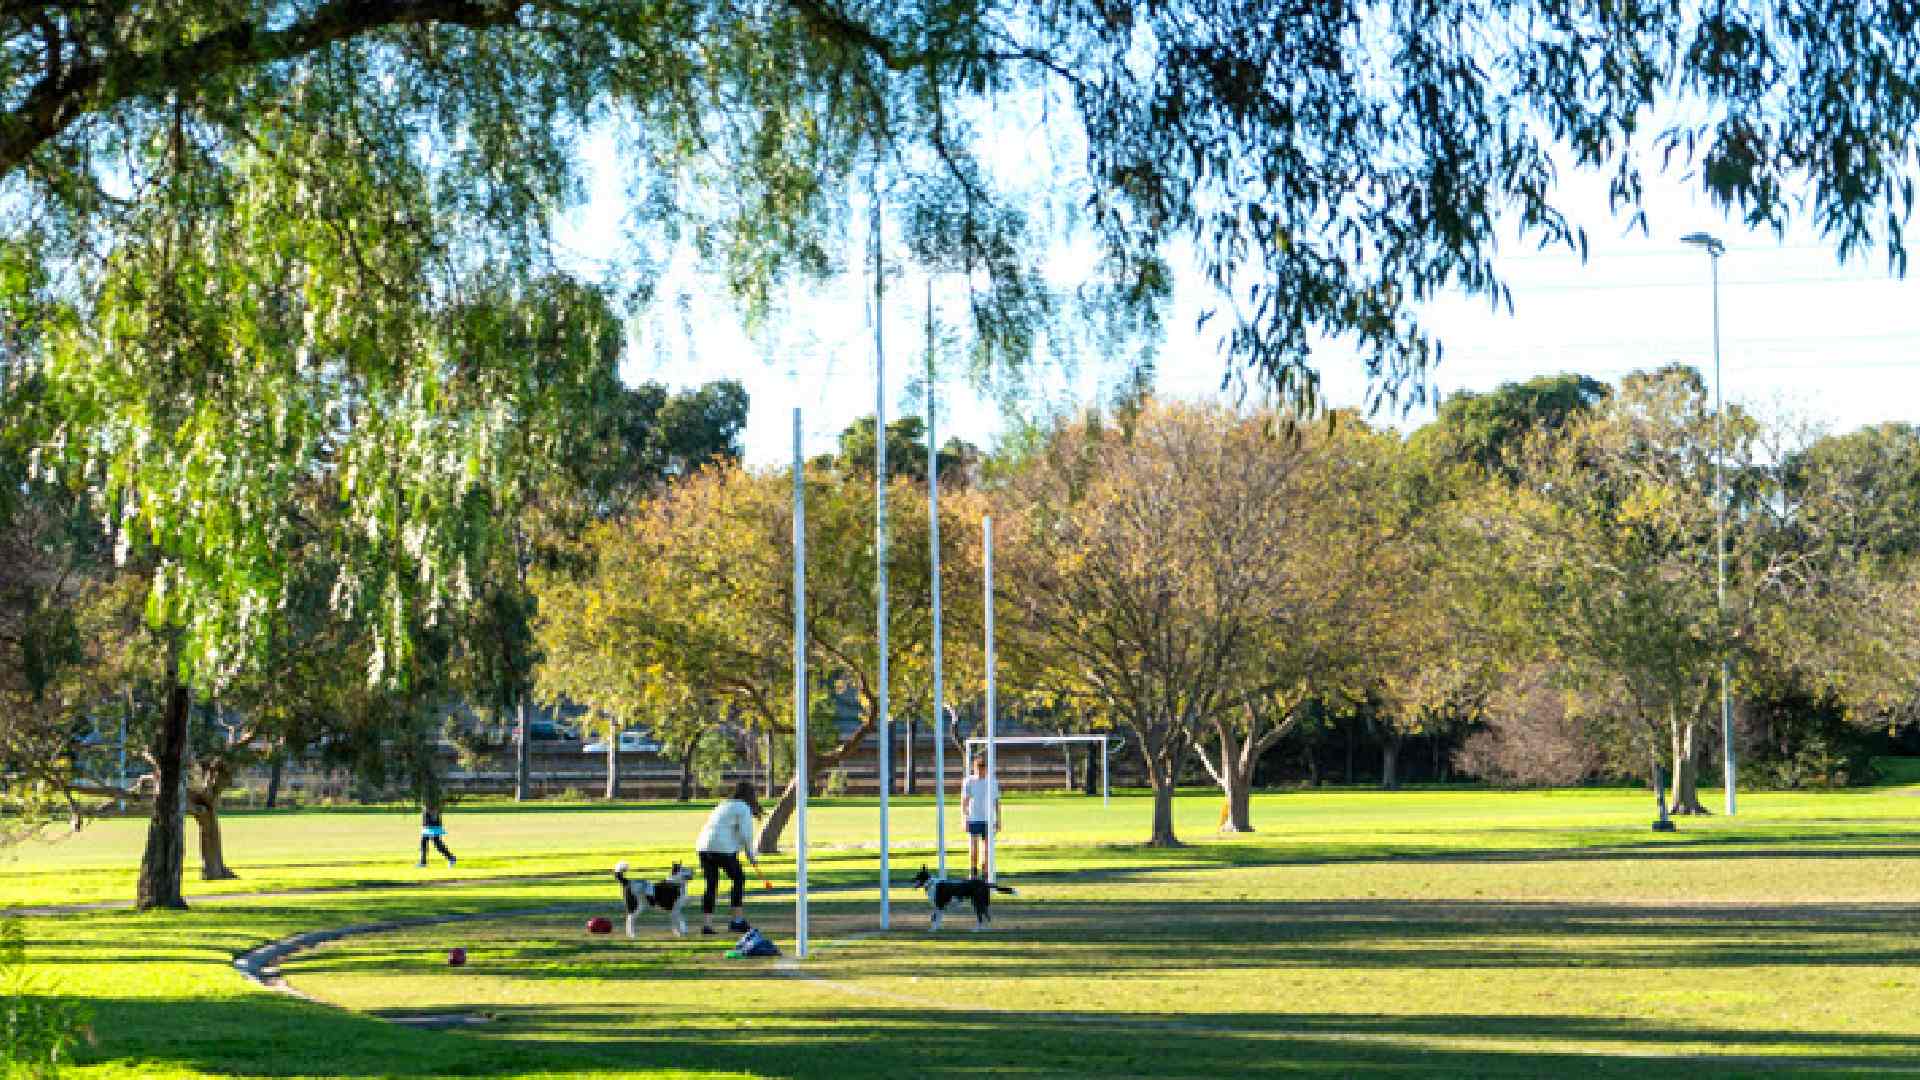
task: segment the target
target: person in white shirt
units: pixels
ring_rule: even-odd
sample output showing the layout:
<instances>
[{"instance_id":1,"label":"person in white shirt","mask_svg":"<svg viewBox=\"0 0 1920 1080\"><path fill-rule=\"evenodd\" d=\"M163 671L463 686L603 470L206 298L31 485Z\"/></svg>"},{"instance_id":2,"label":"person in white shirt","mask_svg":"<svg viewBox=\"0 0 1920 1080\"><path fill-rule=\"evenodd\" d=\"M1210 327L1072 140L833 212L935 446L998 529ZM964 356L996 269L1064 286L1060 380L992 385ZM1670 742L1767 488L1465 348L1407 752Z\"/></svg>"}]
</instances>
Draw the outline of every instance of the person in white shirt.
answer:
<instances>
[{"instance_id":1,"label":"person in white shirt","mask_svg":"<svg viewBox=\"0 0 1920 1080\"><path fill-rule=\"evenodd\" d=\"M984 854L990 826L996 836L1001 826L1000 800L997 781L988 778L986 756L978 753L973 759L973 775L963 781L961 796L962 810L969 836L970 866L970 877L980 878L985 863Z\"/></svg>"},{"instance_id":2,"label":"person in white shirt","mask_svg":"<svg viewBox=\"0 0 1920 1080\"><path fill-rule=\"evenodd\" d=\"M724 871L731 881L729 930L742 933L751 928L744 918L743 905L746 878L738 857L743 854L759 870L754 843L755 820L762 812L751 781L742 781L736 785L731 797L720 802L711 813L697 841L698 858L705 877L705 890L702 903L703 934L715 934L712 922L720 873Z\"/></svg>"}]
</instances>

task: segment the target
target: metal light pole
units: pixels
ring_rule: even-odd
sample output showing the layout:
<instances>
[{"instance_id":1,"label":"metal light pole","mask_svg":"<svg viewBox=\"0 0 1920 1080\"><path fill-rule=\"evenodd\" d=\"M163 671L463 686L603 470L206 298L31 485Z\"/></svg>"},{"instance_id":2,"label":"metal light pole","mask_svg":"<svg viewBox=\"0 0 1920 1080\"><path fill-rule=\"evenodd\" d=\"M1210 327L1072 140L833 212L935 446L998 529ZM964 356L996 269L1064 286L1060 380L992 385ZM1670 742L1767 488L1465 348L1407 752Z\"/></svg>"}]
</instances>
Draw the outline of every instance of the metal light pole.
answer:
<instances>
[{"instance_id":1,"label":"metal light pole","mask_svg":"<svg viewBox=\"0 0 1920 1080\"><path fill-rule=\"evenodd\" d=\"M984 870L986 881L995 881L996 831L999 825L998 803L999 799L995 738L996 730L997 698L994 611L993 529L991 515L983 517L984 624L986 679L986 718L987 798L988 804Z\"/></svg>"},{"instance_id":2,"label":"metal light pole","mask_svg":"<svg viewBox=\"0 0 1920 1080\"><path fill-rule=\"evenodd\" d=\"M1726 613L1726 501L1724 485L1724 410L1722 394L1718 262L1725 250L1724 244L1709 234L1697 231L1682 238L1683 242L1704 249L1710 258L1714 368L1715 415L1715 477L1717 604L1721 624L1724 630ZM1731 714L1730 681L1730 661L1723 645L1721 663L1721 710L1723 745L1725 812L1729 817L1736 814L1736 766Z\"/></svg>"},{"instance_id":3,"label":"metal light pole","mask_svg":"<svg viewBox=\"0 0 1920 1080\"><path fill-rule=\"evenodd\" d=\"M890 712L888 550L887 508L886 405L882 303L884 286L880 230L882 213L876 190L871 215L873 254L873 322L876 378L875 451L875 530L877 617L877 670L879 814L880 877L880 929L890 928L890 853L889 832L890 798L893 776L891 753L893 737Z\"/></svg>"},{"instance_id":4,"label":"metal light pole","mask_svg":"<svg viewBox=\"0 0 1920 1080\"><path fill-rule=\"evenodd\" d=\"M943 649L938 462L935 429L936 409L933 348L934 334L931 282L929 278L927 289L927 442L932 620L932 700L936 786L936 850L938 875L946 878L947 858L944 819L945 810Z\"/></svg>"},{"instance_id":5,"label":"metal light pole","mask_svg":"<svg viewBox=\"0 0 1920 1080\"><path fill-rule=\"evenodd\" d=\"M808 757L809 737L807 720L810 702L808 688L805 601L805 508L801 410L796 406L793 411L793 553L794 651L795 763L796 817L795 821L796 881L795 906L796 952L799 958L807 958L809 941L808 866L808 797L809 775Z\"/></svg>"}]
</instances>

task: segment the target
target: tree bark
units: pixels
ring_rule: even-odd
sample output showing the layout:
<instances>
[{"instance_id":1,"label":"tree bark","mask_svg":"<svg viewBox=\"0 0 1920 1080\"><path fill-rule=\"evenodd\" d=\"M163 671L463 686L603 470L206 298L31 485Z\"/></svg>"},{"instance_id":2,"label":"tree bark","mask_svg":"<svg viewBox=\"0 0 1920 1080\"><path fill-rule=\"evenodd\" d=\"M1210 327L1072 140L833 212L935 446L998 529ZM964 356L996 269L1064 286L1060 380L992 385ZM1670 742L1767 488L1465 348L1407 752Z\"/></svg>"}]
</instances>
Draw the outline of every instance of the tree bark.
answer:
<instances>
[{"instance_id":1,"label":"tree bark","mask_svg":"<svg viewBox=\"0 0 1920 1080\"><path fill-rule=\"evenodd\" d=\"M265 807L270 810L276 807L284 769L284 762L277 756L271 764L265 798Z\"/></svg>"},{"instance_id":2,"label":"tree bark","mask_svg":"<svg viewBox=\"0 0 1920 1080\"><path fill-rule=\"evenodd\" d=\"M1255 831L1250 822L1251 776L1235 786L1228 796L1229 810L1228 831L1250 833Z\"/></svg>"},{"instance_id":3,"label":"tree bark","mask_svg":"<svg viewBox=\"0 0 1920 1080\"><path fill-rule=\"evenodd\" d=\"M1382 753L1382 789L1387 790L1398 790L1400 785L1398 775L1398 760L1402 739L1398 733L1390 732L1383 738Z\"/></svg>"},{"instance_id":4,"label":"tree bark","mask_svg":"<svg viewBox=\"0 0 1920 1080\"><path fill-rule=\"evenodd\" d=\"M1345 733L1345 778L1344 783L1349 786L1355 784L1355 762L1356 742L1354 730L1354 724L1350 722L1344 725Z\"/></svg>"},{"instance_id":5,"label":"tree bark","mask_svg":"<svg viewBox=\"0 0 1920 1080\"><path fill-rule=\"evenodd\" d=\"M224 862L224 850L218 808L222 787L212 787L207 790L189 793L189 808L197 826L202 865L202 880L231 880L239 877Z\"/></svg>"},{"instance_id":6,"label":"tree bark","mask_svg":"<svg viewBox=\"0 0 1920 1080\"><path fill-rule=\"evenodd\" d=\"M1672 735L1674 762L1670 815L1704 815L1708 812L1697 795L1697 748L1695 744L1695 725L1690 722L1676 728Z\"/></svg>"},{"instance_id":7,"label":"tree bark","mask_svg":"<svg viewBox=\"0 0 1920 1080\"><path fill-rule=\"evenodd\" d=\"M781 837L796 808L798 776L789 779L781 796L762 827L758 847L762 854L778 854ZM856 751L867 735L875 729L873 719L869 716L836 750L824 755L808 754L809 792L815 790L811 780L822 772L837 767Z\"/></svg>"},{"instance_id":8,"label":"tree bark","mask_svg":"<svg viewBox=\"0 0 1920 1080\"><path fill-rule=\"evenodd\" d=\"M1150 740L1142 730L1139 740L1142 756L1153 792L1153 815L1149 847L1175 847L1182 846L1176 835L1173 814L1174 796L1183 757L1174 746L1166 745L1174 736L1164 738L1158 752L1149 749Z\"/></svg>"},{"instance_id":9,"label":"tree bark","mask_svg":"<svg viewBox=\"0 0 1920 1080\"><path fill-rule=\"evenodd\" d=\"M1150 847L1177 847L1182 846L1175 832L1173 814L1173 805L1175 786L1170 776L1155 776L1154 783L1152 832L1149 842Z\"/></svg>"},{"instance_id":10,"label":"tree bark","mask_svg":"<svg viewBox=\"0 0 1920 1080\"><path fill-rule=\"evenodd\" d=\"M680 773L677 800L682 803L691 802L693 795L693 762L698 748L698 735L690 738L680 759Z\"/></svg>"},{"instance_id":11,"label":"tree bark","mask_svg":"<svg viewBox=\"0 0 1920 1080\"><path fill-rule=\"evenodd\" d=\"M903 758L904 764L903 785L903 794L909 796L917 795L918 787L916 782L914 749L915 745L914 733L915 721L910 717L903 724Z\"/></svg>"},{"instance_id":12,"label":"tree bark","mask_svg":"<svg viewBox=\"0 0 1920 1080\"><path fill-rule=\"evenodd\" d=\"M619 750L619 730L610 728L607 755L607 773L604 799L609 802L617 801L619 797L619 789L620 773L618 756Z\"/></svg>"},{"instance_id":13,"label":"tree bark","mask_svg":"<svg viewBox=\"0 0 1920 1080\"><path fill-rule=\"evenodd\" d=\"M1095 796L1100 795L1100 789L1098 777L1098 763L1099 754L1098 747L1088 744L1084 757L1081 790L1084 795Z\"/></svg>"},{"instance_id":14,"label":"tree bark","mask_svg":"<svg viewBox=\"0 0 1920 1080\"><path fill-rule=\"evenodd\" d=\"M154 746L157 781L146 846L137 885L136 908L140 910L187 908L181 889L184 858L184 825L182 816L190 693L188 687L175 682L168 689L161 724Z\"/></svg>"}]
</instances>

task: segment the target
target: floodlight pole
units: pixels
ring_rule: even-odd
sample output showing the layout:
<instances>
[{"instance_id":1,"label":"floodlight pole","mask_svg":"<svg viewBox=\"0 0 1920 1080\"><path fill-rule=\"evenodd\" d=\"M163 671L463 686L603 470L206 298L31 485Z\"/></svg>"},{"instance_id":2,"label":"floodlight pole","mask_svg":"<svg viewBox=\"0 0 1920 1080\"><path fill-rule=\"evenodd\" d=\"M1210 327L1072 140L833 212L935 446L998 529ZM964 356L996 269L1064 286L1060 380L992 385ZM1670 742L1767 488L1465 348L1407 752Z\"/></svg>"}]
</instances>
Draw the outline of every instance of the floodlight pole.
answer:
<instances>
[{"instance_id":1,"label":"floodlight pole","mask_svg":"<svg viewBox=\"0 0 1920 1080\"><path fill-rule=\"evenodd\" d=\"M999 823L995 733L997 708L993 570L993 533L991 515L985 515L983 522L984 613L986 686L986 706L987 801L985 853L985 877L987 881L995 880L995 866L996 830Z\"/></svg>"},{"instance_id":2,"label":"floodlight pole","mask_svg":"<svg viewBox=\"0 0 1920 1080\"><path fill-rule=\"evenodd\" d=\"M801 409L796 406L793 411L793 496L794 698L795 716L796 866L795 919L797 956L804 959L808 954L807 826L808 806L808 720L809 693L806 654L805 583L805 505Z\"/></svg>"},{"instance_id":3,"label":"floodlight pole","mask_svg":"<svg viewBox=\"0 0 1920 1080\"><path fill-rule=\"evenodd\" d=\"M879 783L880 927L887 930L890 920L890 863L889 838L890 792L893 777L891 757L892 736L889 694L889 627L887 497L886 424L882 305L884 289L880 231L881 217L877 189L871 213L873 254L874 292L873 316L876 378L875 449L875 502L878 679L877 696L879 745L878 765Z\"/></svg>"},{"instance_id":4,"label":"floodlight pole","mask_svg":"<svg viewBox=\"0 0 1920 1080\"><path fill-rule=\"evenodd\" d=\"M941 557L937 447L935 428L936 416L933 349L934 335L931 278L927 287L926 411L931 577L932 651L932 705L934 720L936 788L936 849L938 876L944 879L948 869L944 826L945 808L943 665L943 640L941 602Z\"/></svg>"},{"instance_id":5,"label":"floodlight pole","mask_svg":"<svg viewBox=\"0 0 1920 1080\"><path fill-rule=\"evenodd\" d=\"M1709 254L1712 303L1712 324L1714 364L1715 428L1716 592L1717 609L1723 631L1726 617L1726 502L1724 484L1724 409L1722 393L1718 261L1725 251L1724 243L1705 233L1692 233L1682 241L1701 248ZM1723 642L1720 668L1725 808L1728 817L1736 814L1736 766L1731 714L1730 683L1730 661Z\"/></svg>"}]
</instances>

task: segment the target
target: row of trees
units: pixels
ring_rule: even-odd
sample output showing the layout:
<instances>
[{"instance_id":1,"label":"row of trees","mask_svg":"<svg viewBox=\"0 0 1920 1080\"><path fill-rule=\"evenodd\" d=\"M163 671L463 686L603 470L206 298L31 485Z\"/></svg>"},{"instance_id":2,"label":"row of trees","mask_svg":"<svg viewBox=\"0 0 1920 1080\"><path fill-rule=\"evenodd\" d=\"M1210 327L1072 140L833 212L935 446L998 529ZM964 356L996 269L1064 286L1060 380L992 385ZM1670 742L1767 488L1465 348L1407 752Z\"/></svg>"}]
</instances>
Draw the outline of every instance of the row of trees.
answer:
<instances>
[{"instance_id":1,"label":"row of trees","mask_svg":"<svg viewBox=\"0 0 1920 1080\"><path fill-rule=\"evenodd\" d=\"M616 293L649 299L674 256L697 256L749 317L767 317L789 283L833 275L857 192L887 190L915 262L966 287L964 347L996 376L1086 334L1149 336L1172 294L1169 251L1189 251L1218 297L1229 355L1293 402L1313 400L1312 341L1346 337L1384 386L1416 385L1438 348L1416 313L1436 290L1506 296L1492 250L1504 234L1584 249L1554 184L1558 159L1608 174L1614 205L1637 212L1648 154L1644 116L1676 101L1710 122L1660 133L1659 159L1688 159L1712 201L1779 228L1803 204L1846 256L1881 241L1902 267L1917 90L1905 15L1872 7L1774 16L1727 6L1702 16L1672 4L1292 8L1258 4L1032 5L1012 1L635 5L625 0L185 0L160 6L19 1L0 6L0 348L9 468L0 511L32 528L85 519L154 638L129 659L152 680L157 788L140 904L177 906L190 710L274 679L302 651L328 647L409 712L435 697L449 657L481 657L490 706L517 713L527 694L529 583L543 540L528 518L564 504L552 486L583 461L618 395ZM611 133L633 169L629 243L617 271L589 282L553 227L588 187L583 141ZM44 703L57 656L89 643L39 598L88 587L32 552L4 593L9 686ZM996 166L1005 103L1030 104L1072 174L1042 186ZM1059 241L1099 252L1086 281L1052 287Z\"/></svg>"},{"instance_id":2,"label":"row of trees","mask_svg":"<svg viewBox=\"0 0 1920 1080\"><path fill-rule=\"evenodd\" d=\"M1171 796L1195 765L1223 791L1230 829L1252 829L1249 794L1262 758L1316 716L1362 717L1376 734L1389 787L1405 740L1446 730L1465 742L1456 762L1495 781L1571 781L1597 775L1669 775L1676 812L1700 813L1699 772L1717 738L1718 670L1727 659L1746 715L1764 708L1824 710L1860 726L1899 726L1915 701L1920 639L1905 617L1915 596L1920 434L1896 426L1824 438L1805 426L1730 409L1721 432L1696 373L1678 366L1631 376L1616 389L1570 376L1455 399L1411 439L1344 415L1293 425L1278 415L1151 401L1061 424L990 463L988 484L949 479L942 524L948 684L960 701L979 693L980 518L997 521L999 628L1007 700L1058 725L1121 730L1138 751L1156 796L1151 842L1175 844ZM646 502L635 516L597 524L583 546L590 573L541 578L540 687L625 723L741 724L766 733L791 730L791 475L716 464ZM817 764L830 769L876 731L871 475L846 453L809 466L809 649L817 665L857 690L864 722ZM891 479L894 715L928 715L928 534L923 461ZM1728 481L1726 603L1716 602L1713 465L1722 432ZM762 841L775 848L793 800L789 783Z\"/></svg>"}]
</instances>

